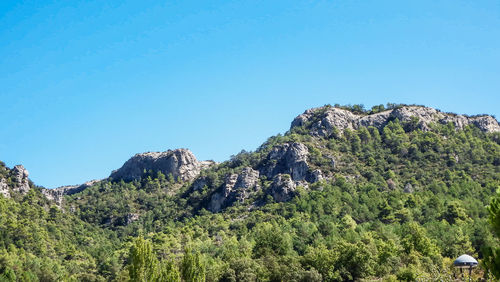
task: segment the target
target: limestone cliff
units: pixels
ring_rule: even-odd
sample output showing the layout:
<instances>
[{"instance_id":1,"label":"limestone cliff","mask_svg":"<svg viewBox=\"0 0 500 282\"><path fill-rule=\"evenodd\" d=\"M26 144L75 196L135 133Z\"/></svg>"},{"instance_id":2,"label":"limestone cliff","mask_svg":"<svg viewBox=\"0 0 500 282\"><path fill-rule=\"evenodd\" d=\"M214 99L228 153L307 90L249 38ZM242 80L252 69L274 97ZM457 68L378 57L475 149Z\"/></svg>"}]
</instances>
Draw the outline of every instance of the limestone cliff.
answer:
<instances>
[{"instance_id":1,"label":"limestone cliff","mask_svg":"<svg viewBox=\"0 0 500 282\"><path fill-rule=\"evenodd\" d=\"M425 130L429 130L430 123L435 123L446 124L451 122L457 129L462 129L468 125L473 125L485 132L500 132L500 126L497 120L493 117L488 115L471 117L460 115L445 113L432 108L419 106L404 106L374 114L366 115L357 115L347 110L329 106L310 109L295 118L291 125L291 129L298 127L305 127L313 135L322 137L331 135L336 130L342 132L346 129L357 129L364 126L373 126L377 128L381 128L391 120L398 119L403 122L414 122L416 127Z\"/></svg>"},{"instance_id":2,"label":"limestone cliff","mask_svg":"<svg viewBox=\"0 0 500 282\"><path fill-rule=\"evenodd\" d=\"M200 172L204 168L210 166L214 162L202 162L198 161L192 152L186 149L178 149L174 150L169 150L165 152L152 152L137 154L130 159L119 169L111 173L110 178L114 180L120 180L129 181L141 178L145 171L151 170L156 172L159 171L166 175L172 175L176 180L187 181L194 179Z\"/></svg>"}]
</instances>

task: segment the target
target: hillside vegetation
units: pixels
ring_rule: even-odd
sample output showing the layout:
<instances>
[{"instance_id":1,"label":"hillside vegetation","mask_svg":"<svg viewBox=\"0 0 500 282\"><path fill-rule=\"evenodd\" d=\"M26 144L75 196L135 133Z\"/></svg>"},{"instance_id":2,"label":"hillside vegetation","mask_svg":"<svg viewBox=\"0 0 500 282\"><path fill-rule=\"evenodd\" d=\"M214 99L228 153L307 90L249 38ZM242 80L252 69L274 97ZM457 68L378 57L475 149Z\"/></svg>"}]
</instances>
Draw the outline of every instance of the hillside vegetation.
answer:
<instances>
[{"instance_id":1,"label":"hillside vegetation","mask_svg":"<svg viewBox=\"0 0 500 282\"><path fill-rule=\"evenodd\" d=\"M0 197L0 281L207 281L353 281L378 279L386 281L426 279L447 281L459 274L451 265L455 258L466 252L482 261L485 255L494 266L493 253L500 243L490 224L499 207L486 209L500 185L500 133L483 130L491 127L491 121L481 118L458 126L452 122L423 122L419 118L401 119L390 116L382 125L376 120L366 127L348 121L345 126L327 126L328 118L351 113L362 117L383 113L387 108L379 106L367 111L358 106L326 107L311 110L300 122L296 119L288 133L271 137L254 152L242 151L224 163L206 165L194 178L182 179L158 170L145 170L140 177L125 181L111 177L71 195L66 195L60 206L45 198L40 187L34 187L26 194L12 192L13 197ZM482 265L474 274L476 278L494 274ZM7 179L10 171L2 164L2 176ZM391 111L403 106L390 104ZM14 190L15 182L7 183Z\"/></svg>"}]
</instances>

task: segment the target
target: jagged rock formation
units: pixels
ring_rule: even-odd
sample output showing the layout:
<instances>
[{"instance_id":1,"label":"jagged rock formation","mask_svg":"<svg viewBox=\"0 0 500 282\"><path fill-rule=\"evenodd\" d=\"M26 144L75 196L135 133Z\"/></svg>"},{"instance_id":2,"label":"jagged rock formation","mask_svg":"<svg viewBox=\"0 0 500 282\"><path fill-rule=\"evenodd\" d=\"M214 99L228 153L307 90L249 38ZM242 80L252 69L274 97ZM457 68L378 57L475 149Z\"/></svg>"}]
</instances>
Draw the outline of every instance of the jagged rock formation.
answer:
<instances>
[{"instance_id":1,"label":"jagged rock formation","mask_svg":"<svg viewBox=\"0 0 500 282\"><path fill-rule=\"evenodd\" d=\"M7 167L7 173L8 171L7 177L12 181L10 187L6 178L0 177L0 194L9 199L12 195L12 192L19 193L23 195L27 194L31 188L30 187L29 180L28 175L29 177L29 172L21 165L16 165L10 171Z\"/></svg>"},{"instance_id":2,"label":"jagged rock formation","mask_svg":"<svg viewBox=\"0 0 500 282\"><path fill-rule=\"evenodd\" d=\"M0 195L2 195L7 198L10 198L10 192L8 187L7 182L4 178L0 177Z\"/></svg>"},{"instance_id":3,"label":"jagged rock formation","mask_svg":"<svg viewBox=\"0 0 500 282\"><path fill-rule=\"evenodd\" d=\"M210 202L208 205L208 209L213 212L217 212L237 201L242 202L246 200L253 193L259 190L260 188L258 184L259 176L259 172L249 167L244 167L240 174L229 174L226 178L220 192L217 192L212 195Z\"/></svg>"},{"instance_id":4,"label":"jagged rock formation","mask_svg":"<svg viewBox=\"0 0 500 282\"><path fill-rule=\"evenodd\" d=\"M268 179L272 179L276 175L281 173L290 175L294 181L300 181L305 180L308 175L309 166L307 162L307 158L309 154L307 147L301 143L289 143L281 145L275 146L268 155L266 161L260 169L260 173L267 176Z\"/></svg>"},{"instance_id":5,"label":"jagged rock formation","mask_svg":"<svg viewBox=\"0 0 500 282\"><path fill-rule=\"evenodd\" d=\"M297 186L295 182L291 179L290 175L286 174L277 174L273 179L269 192L276 202L282 202L289 201L295 194L295 190Z\"/></svg>"},{"instance_id":6,"label":"jagged rock formation","mask_svg":"<svg viewBox=\"0 0 500 282\"><path fill-rule=\"evenodd\" d=\"M466 126L471 124L476 126L485 132L500 132L500 126L498 122L494 117L486 115L484 116L468 117L463 115L459 115L444 113L432 108L417 106L406 106L374 114L363 116L354 114L350 111L329 106L310 109L295 118L291 125L291 129L303 126L309 130L312 135L321 137L330 136L336 130L342 132L346 129L357 129L364 126L373 126L380 129L391 120L398 119L403 122L415 122L416 127L425 130L429 130L430 123L437 123L446 124L450 122L458 129L462 129Z\"/></svg>"},{"instance_id":7,"label":"jagged rock formation","mask_svg":"<svg viewBox=\"0 0 500 282\"><path fill-rule=\"evenodd\" d=\"M27 194L30 189L28 175L29 177L29 172L21 165L17 165L11 170L11 174L14 179L14 185L13 190L22 194Z\"/></svg>"},{"instance_id":8,"label":"jagged rock formation","mask_svg":"<svg viewBox=\"0 0 500 282\"><path fill-rule=\"evenodd\" d=\"M228 174L220 190L212 195L208 204L208 209L214 212L217 212L237 201L242 202L259 189L258 185L259 175L265 176L269 180L273 181L269 190L265 191L270 195L278 202L286 201L295 195L294 192L296 187L300 185L307 187L309 183L313 183L322 180L323 176L322 172L318 169L310 172L310 167L307 161L309 154L308 148L304 144L296 142L292 142L274 146L265 159L258 165L257 170L249 167L244 168L240 174ZM205 178L199 178L193 183L192 190L194 191L199 190L204 186L209 184ZM333 159L331 164L334 165Z\"/></svg>"},{"instance_id":9,"label":"jagged rock formation","mask_svg":"<svg viewBox=\"0 0 500 282\"><path fill-rule=\"evenodd\" d=\"M101 181L102 180L92 180L80 185L72 185L64 186L53 189L42 189L41 191L44 196L48 199L55 202L57 206L61 207L65 195L70 195L78 193L95 184Z\"/></svg>"},{"instance_id":10,"label":"jagged rock formation","mask_svg":"<svg viewBox=\"0 0 500 282\"><path fill-rule=\"evenodd\" d=\"M137 154L126 162L120 169L113 171L110 177L114 180L120 180L129 181L139 179L143 176L145 170L159 171L166 175L170 174L176 179L183 181L188 181L193 179L199 174L201 170L213 164L211 161L199 162L191 151L184 149L177 149L175 150L169 150L165 152L152 152Z\"/></svg>"}]
</instances>

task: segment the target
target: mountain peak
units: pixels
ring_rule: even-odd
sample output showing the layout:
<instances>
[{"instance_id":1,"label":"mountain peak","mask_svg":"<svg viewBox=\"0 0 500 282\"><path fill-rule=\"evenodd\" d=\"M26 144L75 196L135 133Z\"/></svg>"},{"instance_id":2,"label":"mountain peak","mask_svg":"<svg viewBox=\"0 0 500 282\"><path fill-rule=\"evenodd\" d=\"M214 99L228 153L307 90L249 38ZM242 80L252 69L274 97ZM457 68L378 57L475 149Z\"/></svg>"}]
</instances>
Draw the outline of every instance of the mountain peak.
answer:
<instances>
[{"instance_id":1,"label":"mountain peak","mask_svg":"<svg viewBox=\"0 0 500 282\"><path fill-rule=\"evenodd\" d=\"M294 119L291 125L291 129L298 127L303 127L309 130L312 135L319 136L327 136L333 133L334 128L342 132L346 129L357 129L361 127L373 126L380 129L391 120L398 119L403 122L414 122L416 127L425 131L429 130L429 125L432 123L446 124L450 122L454 125L456 129L462 129L471 124L476 126L485 132L500 132L500 126L498 122L493 116L485 115L469 117L469 116L445 113L433 108L421 106L409 106L405 105L375 113L355 113L347 109L327 105L323 107L309 109Z\"/></svg>"},{"instance_id":2,"label":"mountain peak","mask_svg":"<svg viewBox=\"0 0 500 282\"><path fill-rule=\"evenodd\" d=\"M179 179L183 181L187 181L191 180L197 176L203 168L209 166L213 162L202 162L198 161L192 152L187 149L182 148L180 149L170 150L162 152L149 152L137 154L124 163L124 165L119 169L112 172L110 176L113 180L123 180L128 181L138 179L142 177L145 171L153 170L154 171L159 171L166 175L171 174L175 179Z\"/></svg>"}]
</instances>

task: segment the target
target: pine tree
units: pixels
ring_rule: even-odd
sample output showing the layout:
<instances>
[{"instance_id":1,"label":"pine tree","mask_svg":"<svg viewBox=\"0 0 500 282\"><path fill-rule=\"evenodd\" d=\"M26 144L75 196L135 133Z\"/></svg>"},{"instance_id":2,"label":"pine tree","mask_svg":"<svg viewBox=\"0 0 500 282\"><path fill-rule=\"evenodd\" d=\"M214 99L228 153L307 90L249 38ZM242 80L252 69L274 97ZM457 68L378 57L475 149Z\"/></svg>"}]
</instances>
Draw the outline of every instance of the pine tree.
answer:
<instances>
[{"instance_id":1,"label":"pine tree","mask_svg":"<svg viewBox=\"0 0 500 282\"><path fill-rule=\"evenodd\" d=\"M131 247L129 255L129 274L131 281L143 282L150 281L156 281L157 276L157 272L158 262L153 252L153 248L152 244L149 240L145 240L141 235L135 241L134 245Z\"/></svg>"},{"instance_id":2,"label":"pine tree","mask_svg":"<svg viewBox=\"0 0 500 282\"><path fill-rule=\"evenodd\" d=\"M185 281L196 282L205 282L205 267L202 261L199 253L193 253L190 248L185 248L184 255L182 263L182 277Z\"/></svg>"}]
</instances>

